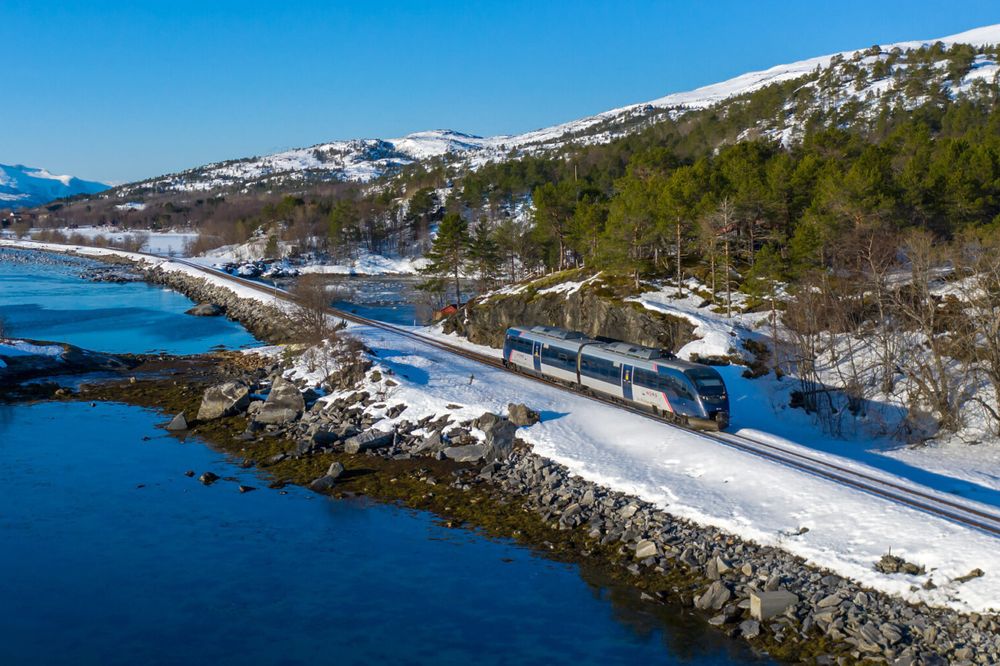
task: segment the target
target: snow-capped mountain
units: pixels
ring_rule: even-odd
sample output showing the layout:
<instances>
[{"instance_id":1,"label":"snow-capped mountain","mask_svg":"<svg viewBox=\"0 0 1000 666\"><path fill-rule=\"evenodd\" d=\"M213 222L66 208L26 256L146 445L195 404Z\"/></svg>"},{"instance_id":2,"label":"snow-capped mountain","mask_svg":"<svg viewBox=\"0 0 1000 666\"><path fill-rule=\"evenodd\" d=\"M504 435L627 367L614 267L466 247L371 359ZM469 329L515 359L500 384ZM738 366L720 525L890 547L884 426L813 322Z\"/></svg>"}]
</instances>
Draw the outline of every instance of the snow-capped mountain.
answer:
<instances>
[{"instance_id":1,"label":"snow-capped mountain","mask_svg":"<svg viewBox=\"0 0 1000 666\"><path fill-rule=\"evenodd\" d=\"M0 165L0 208L16 208L42 205L56 199L81 194L94 194L109 189L109 185L99 182L85 181L75 177L66 175L55 175L43 169L17 165Z\"/></svg>"},{"instance_id":2,"label":"snow-capped mountain","mask_svg":"<svg viewBox=\"0 0 1000 666\"><path fill-rule=\"evenodd\" d=\"M981 51L956 80L955 73L940 62L926 67L929 80L952 97L982 92L982 84L996 85L999 68L996 53L981 53L984 47L1000 44L1000 23L937 39L910 41L816 57L743 75L690 91L671 94L645 103L629 105L570 122L517 135L481 137L448 130L423 131L395 139L361 139L331 142L269 155L216 163L115 188L114 195L128 197L158 192L238 189L314 180L346 180L364 183L408 165L432 158L444 158L448 163L472 167L518 155L554 150L571 143L588 144L603 143L646 127L653 122L727 104L738 104L745 96L775 84L801 83L789 95L784 110L776 118L760 119L743 134L766 136L788 142L794 140L808 121L820 113L830 118L843 108L853 109L854 117L873 118L886 105L913 108L927 96L906 83L905 74L918 68L898 54L940 43L946 48L955 44L967 44Z\"/></svg>"}]
</instances>

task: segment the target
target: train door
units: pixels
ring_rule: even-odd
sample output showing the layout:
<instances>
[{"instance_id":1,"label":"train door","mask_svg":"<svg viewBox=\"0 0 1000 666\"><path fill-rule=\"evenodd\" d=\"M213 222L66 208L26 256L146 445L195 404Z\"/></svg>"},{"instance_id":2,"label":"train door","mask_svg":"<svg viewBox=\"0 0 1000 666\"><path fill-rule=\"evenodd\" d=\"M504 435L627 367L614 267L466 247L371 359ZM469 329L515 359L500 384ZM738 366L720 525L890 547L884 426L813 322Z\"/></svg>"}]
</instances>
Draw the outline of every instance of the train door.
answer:
<instances>
[{"instance_id":1,"label":"train door","mask_svg":"<svg viewBox=\"0 0 1000 666\"><path fill-rule=\"evenodd\" d=\"M533 367L535 371L540 372L541 370L541 353L542 343L538 341L533 341Z\"/></svg>"},{"instance_id":2,"label":"train door","mask_svg":"<svg viewBox=\"0 0 1000 666\"><path fill-rule=\"evenodd\" d=\"M627 400L632 400L633 398L632 384L633 376L633 366L623 364L622 369L622 387L623 397Z\"/></svg>"}]
</instances>

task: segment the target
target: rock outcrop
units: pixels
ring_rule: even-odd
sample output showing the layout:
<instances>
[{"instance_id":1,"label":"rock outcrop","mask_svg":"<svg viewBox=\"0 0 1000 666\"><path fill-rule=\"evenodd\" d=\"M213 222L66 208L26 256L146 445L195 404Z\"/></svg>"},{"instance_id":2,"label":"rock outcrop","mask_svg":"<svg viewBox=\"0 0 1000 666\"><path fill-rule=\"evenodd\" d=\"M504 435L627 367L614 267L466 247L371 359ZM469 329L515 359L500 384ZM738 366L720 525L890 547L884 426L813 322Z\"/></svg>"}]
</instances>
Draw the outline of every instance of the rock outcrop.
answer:
<instances>
[{"instance_id":1,"label":"rock outcrop","mask_svg":"<svg viewBox=\"0 0 1000 666\"><path fill-rule=\"evenodd\" d=\"M557 291L544 293L529 289L515 294L501 294L471 301L467 307L444 321L444 332L460 334L475 343L497 347L503 347L504 331L511 326L555 326L581 331L589 336L625 340L644 345L676 351L685 344L695 339L693 326L686 320L645 309L639 304L621 300L586 287L569 294Z\"/></svg>"}]
</instances>

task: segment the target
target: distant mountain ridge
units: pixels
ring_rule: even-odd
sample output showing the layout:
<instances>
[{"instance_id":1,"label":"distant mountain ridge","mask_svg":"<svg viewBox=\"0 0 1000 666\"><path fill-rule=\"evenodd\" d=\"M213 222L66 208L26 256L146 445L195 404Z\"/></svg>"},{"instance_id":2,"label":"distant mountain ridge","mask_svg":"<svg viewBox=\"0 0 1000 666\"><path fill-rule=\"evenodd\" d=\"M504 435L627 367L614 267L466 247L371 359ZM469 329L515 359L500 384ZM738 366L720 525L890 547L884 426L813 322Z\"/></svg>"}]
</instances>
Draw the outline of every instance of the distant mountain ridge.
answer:
<instances>
[{"instance_id":1,"label":"distant mountain ridge","mask_svg":"<svg viewBox=\"0 0 1000 666\"><path fill-rule=\"evenodd\" d=\"M762 136L790 143L819 112L829 117L843 108L853 108L857 118L875 119L880 105L916 106L922 98L893 77L898 73L906 73L908 65L894 61L892 51L909 51L941 42L946 47L959 43L982 48L1000 44L1000 23L936 39L903 42L821 56L745 74L687 92L674 93L645 103L629 105L581 119L516 135L482 137L449 130L422 131L395 139L359 139L329 142L267 155L220 162L117 187L109 195L124 200L164 192L220 192L301 182L338 180L368 182L411 164L439 158L451 165L473 167L519 155L556 150L570 143L594 144L605 143L650 125L659 119L680 117L687 113L739 102L743 97L772 85L804 80L789 99L781 118L760 119L754 127L747 127L745 136ZM1000 67L995 56L978 55L958 81L948 81L945 71L931 71L936 83L944 86L950 96L981 93L983 84L996 86Z\"/></svg>"},{"instance_id":2,"label":"distant mountain ridge","mask_svg":"<svg viewBox=\"0 0 1000 666\"><path fill-rule=\"evenodd\" d=\"M56 199L82 194L95 194L108 189L110 185L94 181L87 181L68 175L55 175L42 168L29 167L22 165L8 165L0 164L0 208L17 208L43 205Z\"/></svg>"}]
</instances>

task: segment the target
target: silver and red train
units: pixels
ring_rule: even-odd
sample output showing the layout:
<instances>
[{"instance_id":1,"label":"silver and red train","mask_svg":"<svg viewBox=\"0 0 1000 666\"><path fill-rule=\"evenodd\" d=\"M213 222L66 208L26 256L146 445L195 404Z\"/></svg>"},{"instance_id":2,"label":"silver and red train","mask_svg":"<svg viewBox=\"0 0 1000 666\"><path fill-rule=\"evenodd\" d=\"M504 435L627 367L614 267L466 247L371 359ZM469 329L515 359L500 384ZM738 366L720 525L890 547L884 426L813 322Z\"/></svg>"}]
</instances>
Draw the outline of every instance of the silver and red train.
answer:
<instances>
[{"instance_id":1,"label":"silver and red train","mask_svg":"<svg viewBox=\"0 0 1000 666\"><path fill-rule=\"evenodd\" d=\"M531 328L512 327L506 332L503 356L505 366L567 383L586 392L597 393L639 406L676 421L698 428L710 430L724 430L729 424L729 402L725 384L720 374L712 367L683 361L664 351L623 342L604 342L586 337L583 333L552 327L536 326Z\"/></svg>"}]
</instances>

